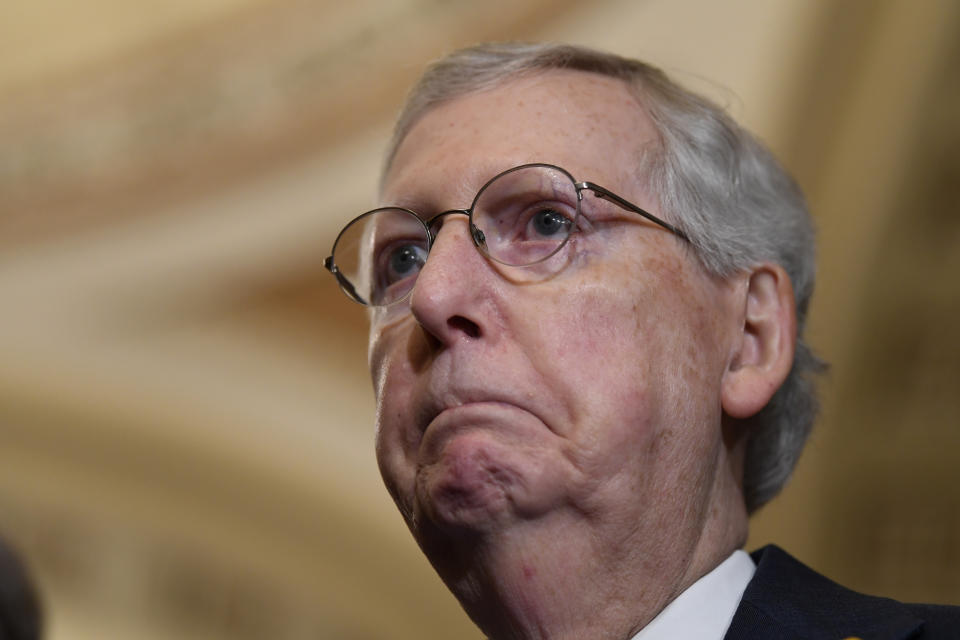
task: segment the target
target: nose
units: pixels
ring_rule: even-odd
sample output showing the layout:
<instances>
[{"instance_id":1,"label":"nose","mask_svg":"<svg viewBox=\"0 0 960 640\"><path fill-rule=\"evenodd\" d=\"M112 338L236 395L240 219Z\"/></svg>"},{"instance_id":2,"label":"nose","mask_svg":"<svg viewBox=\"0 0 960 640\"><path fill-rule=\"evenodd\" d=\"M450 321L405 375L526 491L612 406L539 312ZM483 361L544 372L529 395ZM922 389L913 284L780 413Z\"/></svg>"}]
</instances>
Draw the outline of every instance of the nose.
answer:
<instances>
[{"instance_id":1,"label":"nose","mask_svg":"<svg viewBox=\"0 0 960 640\"><path fill-rule=\"evenodd\" d=\"M489 312L490 284L490 265L477 249L471 238L469 222L466 216L444 216L427 259L417 278L410 299L411 311L418 323L444 346L450 346L460 339L480 339L490 327L486 317Z\"/></svg>"}]
</instances>

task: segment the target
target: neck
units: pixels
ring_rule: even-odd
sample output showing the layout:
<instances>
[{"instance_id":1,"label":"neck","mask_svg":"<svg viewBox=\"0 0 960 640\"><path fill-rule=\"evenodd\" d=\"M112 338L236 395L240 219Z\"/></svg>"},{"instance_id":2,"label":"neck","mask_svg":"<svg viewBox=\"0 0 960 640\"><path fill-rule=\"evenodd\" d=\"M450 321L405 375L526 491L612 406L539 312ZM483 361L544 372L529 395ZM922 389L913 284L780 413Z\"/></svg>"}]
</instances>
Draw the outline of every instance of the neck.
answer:
<instances>
[{"instance_id":1,"label":"neck","mask_svg":"<svg viewBox=\"0 0 960 640\"><path fill-rule=\"evenodd\" d=\"M573 639L626 640L640 630L687 587L714 568L745 542L748 520L738 488L731 478L730 486L715 486L714 498L696 519L702 526L664 536L662 522L639 523L625 535L613 533L623 529L623 522L607 524L606 530L571 519L565 522L562 514L539 520L518 523L508 530L476 536L455 537L455 542L442 557L433 556L435 567L477 625L493 640ZM451 542L448 531L443 540Z\"/></svg>"}]
</instances>

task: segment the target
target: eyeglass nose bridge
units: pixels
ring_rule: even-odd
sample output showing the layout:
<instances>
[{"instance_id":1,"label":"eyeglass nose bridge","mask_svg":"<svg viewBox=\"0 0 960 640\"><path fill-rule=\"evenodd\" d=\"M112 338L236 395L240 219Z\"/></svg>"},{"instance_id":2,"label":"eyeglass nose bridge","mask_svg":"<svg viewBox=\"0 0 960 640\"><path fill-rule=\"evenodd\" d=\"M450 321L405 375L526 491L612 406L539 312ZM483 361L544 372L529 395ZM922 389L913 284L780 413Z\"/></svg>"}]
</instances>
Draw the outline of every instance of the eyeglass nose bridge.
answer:
<instances>
[{"instance_id":1,"label":"eyeglass nose bridge","mask_svg":"<svg viewBox=\"0 0 960 640\"><path fill-rule=\"evenodd\" d=\"M452 209L438 213L424 222L429 234L431 248L436 239L439 228L435 223L440 220L449 215L459 214L468 216L471 237L476 247L485 253L486 251L486 239L484 233L472 223L472 211L468 209Z\"/></svg>"}]
</instances>

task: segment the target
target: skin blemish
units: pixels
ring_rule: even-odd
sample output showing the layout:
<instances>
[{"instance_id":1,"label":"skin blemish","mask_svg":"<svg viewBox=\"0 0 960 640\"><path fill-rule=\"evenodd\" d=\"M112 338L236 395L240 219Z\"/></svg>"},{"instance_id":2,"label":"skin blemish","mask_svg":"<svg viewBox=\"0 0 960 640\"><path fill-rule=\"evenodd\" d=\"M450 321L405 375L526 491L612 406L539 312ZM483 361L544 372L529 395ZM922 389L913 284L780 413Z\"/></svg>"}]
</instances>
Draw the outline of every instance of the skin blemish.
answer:
<instances>
[{"instance_id":1,"label":"skin blemish","mask_svg":"<svg viewBox=\"0 0 960 640\"><path fill-rule=\"evenodd\" d=\"M673 430L665 429L656 434L650 441L649 446L650 451L653 457L658 457L660 451L668 450L671 446L674 435Z\"/></svg>"}]
</instances>

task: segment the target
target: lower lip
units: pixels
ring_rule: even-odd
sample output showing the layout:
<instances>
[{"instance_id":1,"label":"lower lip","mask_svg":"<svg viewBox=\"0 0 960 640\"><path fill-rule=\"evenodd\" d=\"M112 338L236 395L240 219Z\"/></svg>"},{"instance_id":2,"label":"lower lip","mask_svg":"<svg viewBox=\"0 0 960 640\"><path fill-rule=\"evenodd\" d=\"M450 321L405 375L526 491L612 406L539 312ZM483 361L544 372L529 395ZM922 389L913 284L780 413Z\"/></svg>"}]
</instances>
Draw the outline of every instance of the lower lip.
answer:
<instances>
[{"instance_id":1,"label":"lower lip","mask_svg":"<svg viewBox=\"0 0 960 640\"><path fill-rule=\"evenodd\" d=\"M494 401L484 401L465 404L443 410L427 426L420 443L421 452L425 454L436 453L442 443L459 434L477 429L499 431L509 430L515 433L518 425L531 419L531 414L512 404Z\"/></svg>"}]
</instances>

